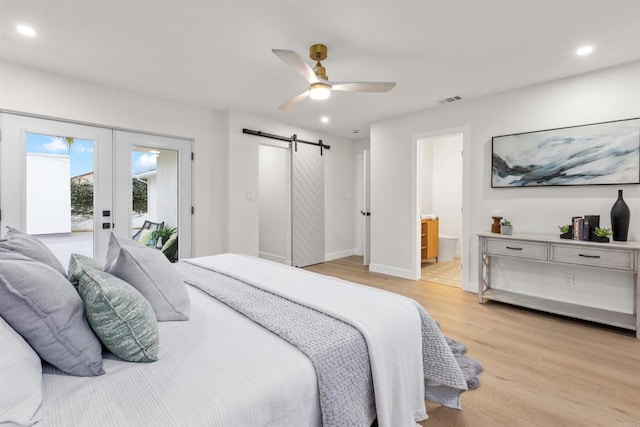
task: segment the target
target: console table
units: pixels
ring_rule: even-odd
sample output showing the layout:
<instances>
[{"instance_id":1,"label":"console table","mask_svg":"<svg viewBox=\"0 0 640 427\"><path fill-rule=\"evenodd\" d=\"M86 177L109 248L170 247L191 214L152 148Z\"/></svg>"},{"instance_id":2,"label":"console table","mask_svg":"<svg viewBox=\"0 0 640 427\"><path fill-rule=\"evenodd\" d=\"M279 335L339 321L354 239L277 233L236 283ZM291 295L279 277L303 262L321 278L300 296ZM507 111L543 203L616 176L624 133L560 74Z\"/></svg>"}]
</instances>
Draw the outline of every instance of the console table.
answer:
<instances>
[{"instance_id":1,"label":"console table","mask_svg":"<svg viewBox=\"0 0 640 427\"><path fill-rule=\"evenodd\" d=\"M640 251L640 242L635 241L603 243L562 239L558 236L527 234L504 235L486 232L479 235L478 284L478 301L482 304L484 299L493 300L543 311L620 327L636 331L636 337L640 340L640 294L638 290L638 263ZM491 261L492 257L505 257L534 262L578 266L629 273L633 279L633 289L634 307L633 314L624 313L528 295L515 292L491 288Z\"/></svg>"}]
</instances>

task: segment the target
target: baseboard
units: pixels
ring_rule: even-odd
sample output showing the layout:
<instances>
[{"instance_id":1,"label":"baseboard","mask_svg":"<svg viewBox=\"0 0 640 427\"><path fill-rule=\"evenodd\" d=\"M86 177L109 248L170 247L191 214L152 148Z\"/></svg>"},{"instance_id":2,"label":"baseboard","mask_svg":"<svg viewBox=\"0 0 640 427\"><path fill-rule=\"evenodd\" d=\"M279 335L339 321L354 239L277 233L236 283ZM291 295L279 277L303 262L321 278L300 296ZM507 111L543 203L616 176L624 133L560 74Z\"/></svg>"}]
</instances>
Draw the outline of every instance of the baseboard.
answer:
<instances>
[{"instance_id":1,"label":"baseboard","mask_svg":"<svg viewBox=\"0 0 640 427\"><path fill-rule=\"evenodd\" d=\"M264 252L259 252L259 257L265 259L276 262L288 265L292 265L291 264L290 260L285 257L277 255Z\"/></svg>"},{"instance_id":2,"label":"baseboard","mask_svg":"<svg viewBox=\"0 0 640 427\"><path fill-rule=\"evenodd\" d=\"M411 270L407 270L401 269L395 267L391 267L383 265L375 264L369 264L369 271L393 276L413 280L415 280L413 274Z\"/></svg>"},{"instance_id":3,"label":"baseboard","mask_svg":"<svg viewBox=\"0 0 640 427\"><path fill-rule=\"evenodd\" d=\"M349 249L345 250L331 253L326 253L325 256L325 262L354 255L356 255L356 249Z\"/></svg>"},{"instance_id":4,"label":"baseboard","mask_svg":"<svg viewBox=\"0 0 640 427\"><path fill-rule=\"evenodd\" d=\"M477 281L473 282L470 281L468 284L468 288L461 288L465 291L477 294L478 292L478 283Z\"/></svg>"}]
</instances>

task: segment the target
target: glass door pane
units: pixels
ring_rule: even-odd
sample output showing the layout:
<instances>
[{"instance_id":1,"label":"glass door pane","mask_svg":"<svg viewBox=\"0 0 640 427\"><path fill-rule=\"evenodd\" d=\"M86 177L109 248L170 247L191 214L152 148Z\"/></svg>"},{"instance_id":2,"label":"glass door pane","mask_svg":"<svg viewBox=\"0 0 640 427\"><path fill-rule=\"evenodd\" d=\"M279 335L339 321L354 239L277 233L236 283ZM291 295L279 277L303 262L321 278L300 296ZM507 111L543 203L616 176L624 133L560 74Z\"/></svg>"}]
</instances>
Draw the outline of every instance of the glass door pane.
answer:
<instances>
[{"instance_id":1,"label":"glass door pane","mask_svg":"<svg viewBox=\"0 0 640 427\"><path fill-rule=\"evenodd\" d=\"M38 237L46 243L66 267L71 252L93 257L94 205L94 176L93 141L66 136L46 135L26 132L26 226L23 231Z\"/></svg>"},{"instance_id":2,"label":"glass door pane","mask_svg":"<svg viewBox=\"0 0 640 427\"><path fill-rule=\"evenodd\" d=\"M148 147L133 146L132 151L132 238L148 245L157 247L166 252L171 251L169 258L173 260L177 259L178 221L178 152L174 150ZM165 246L171 237L175 237L171 242L172 247ZM148 233L145 229L152 231L157 228L157 233Z\"/></svg>"},{"instance_id":3,"label":"glass door pane","mask_svg":"<svg viewBox=\"0 0 640 427\"><path fill-rule=\"evenodd\" d=\"M116 183L115 199L116 219L116 232L120 235L161 250L172 261L191 256L191 141L125 131L116 131L115 149Z\"/></svg>"}]
</instances>

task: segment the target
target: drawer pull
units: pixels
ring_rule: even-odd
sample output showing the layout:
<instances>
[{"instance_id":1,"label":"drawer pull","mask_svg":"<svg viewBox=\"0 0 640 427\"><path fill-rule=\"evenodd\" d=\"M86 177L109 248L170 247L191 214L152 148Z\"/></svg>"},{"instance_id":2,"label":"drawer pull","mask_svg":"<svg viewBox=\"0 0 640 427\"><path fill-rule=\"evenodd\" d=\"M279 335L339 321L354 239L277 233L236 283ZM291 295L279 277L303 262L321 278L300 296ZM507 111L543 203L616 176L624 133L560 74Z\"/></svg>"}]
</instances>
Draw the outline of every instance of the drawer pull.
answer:
<instances>
[{"instance_id":1,"label":"drawer pull","mask_svg":"<svg viewBox=\"0 0 640 427\"><path fill-rule=\"evenodd\" d=\"M523 250L523 248L521 247L512 247L506 246L507 249L514 250Z\"/></svg>"},{"instance_id":2,"label":"drawer pull","mask_svg":"<svg viewBox=\"0 0 640 427\"><path fill-rule=\"evenodd\" d=\"M600 256L598 255L579 254L580 257L591 258L600 258Z\"/></svg>"}]
</instances>

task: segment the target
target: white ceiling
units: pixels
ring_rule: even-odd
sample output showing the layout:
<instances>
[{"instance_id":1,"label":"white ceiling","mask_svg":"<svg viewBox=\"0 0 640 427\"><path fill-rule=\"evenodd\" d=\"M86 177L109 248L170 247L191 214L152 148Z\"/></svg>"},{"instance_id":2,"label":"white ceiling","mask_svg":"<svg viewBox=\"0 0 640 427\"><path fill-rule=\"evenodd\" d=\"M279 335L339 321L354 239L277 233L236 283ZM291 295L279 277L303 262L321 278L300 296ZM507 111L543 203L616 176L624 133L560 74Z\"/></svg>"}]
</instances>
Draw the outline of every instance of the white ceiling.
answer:
<instances>
[{"instance_id":1,"label":"white ceiling","mask_svg":"<svg viewBox=\"0 0 640 427\"><path fill-rule=\"evenodd\" d=\"M640 60L640 0L624 1L537 1L520 0L376 1L177 1L144 0L140 1L58 1L2 0L0 4L0 58L66 75L215 110L243 110L272 119L349 138L366 136L372 121L429 108L446 108L437 101L457 94L467 99L625 63ZM329 57L323 63L330 79L342 81L397 81L397 86L387 94L333 93L329 101L308 100L286 113L277 109L285 100L306 90L306 81L270 52L272 48L291 49L308 58L308 47L316 42L328 45ZM32 25L39 35L30 39L17 34L14 27L21 22ZM577 57L574 52L582 44L592 44L596 50L590 57ZM330 124L320 124L320 115L330 116Z\"/></svg>"}]
</instances>

